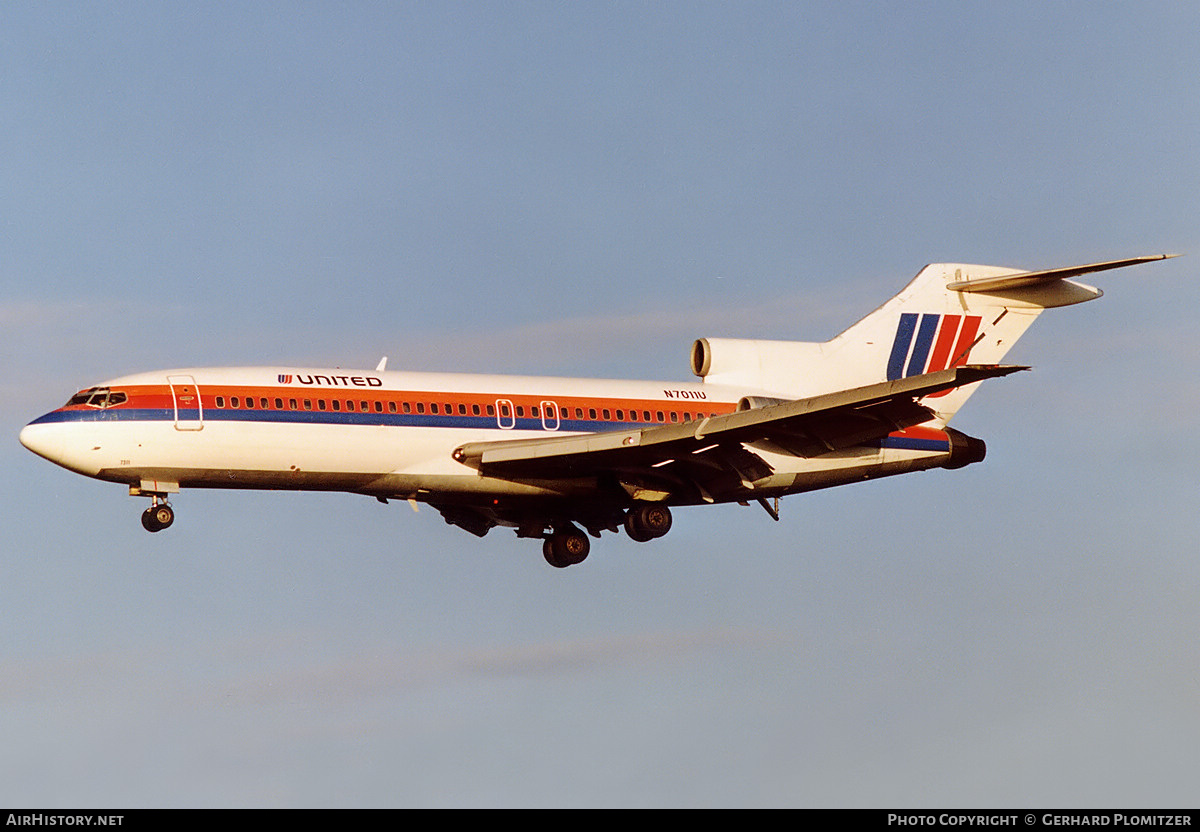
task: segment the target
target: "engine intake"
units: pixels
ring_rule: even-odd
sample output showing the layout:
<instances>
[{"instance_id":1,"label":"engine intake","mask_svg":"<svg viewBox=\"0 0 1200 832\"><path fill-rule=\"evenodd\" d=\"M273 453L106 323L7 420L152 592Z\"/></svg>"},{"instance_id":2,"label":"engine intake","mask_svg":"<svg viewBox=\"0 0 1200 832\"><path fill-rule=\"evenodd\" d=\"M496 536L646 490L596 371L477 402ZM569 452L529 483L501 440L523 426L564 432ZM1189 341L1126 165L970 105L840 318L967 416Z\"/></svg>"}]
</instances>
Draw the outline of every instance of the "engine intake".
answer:
<instances>
[{"instance_id":1,"label":"engine intake","mask_svg":"<svg viewBox=\"0 0 1200 832\"><path fill-rule=\"evenodd\" d=\"M760 389L784 391L792 389L810 368L820 366L823 359L821 343L714 338L702 338L695 341L691 347L689 364L691 371L708 383L735 385Z\"/></svg>"},{"instance_id":2,"label":"engine intake","mask_svg":"<svg viewBox=\"0 0 1200 832\"><path fill-rule=\"evenodd\" d=\"M737 411L742 411L761 408L785 403L792 400L763 396L745 396L739 399L736 407Z\"/></svg>"}]
</instances>

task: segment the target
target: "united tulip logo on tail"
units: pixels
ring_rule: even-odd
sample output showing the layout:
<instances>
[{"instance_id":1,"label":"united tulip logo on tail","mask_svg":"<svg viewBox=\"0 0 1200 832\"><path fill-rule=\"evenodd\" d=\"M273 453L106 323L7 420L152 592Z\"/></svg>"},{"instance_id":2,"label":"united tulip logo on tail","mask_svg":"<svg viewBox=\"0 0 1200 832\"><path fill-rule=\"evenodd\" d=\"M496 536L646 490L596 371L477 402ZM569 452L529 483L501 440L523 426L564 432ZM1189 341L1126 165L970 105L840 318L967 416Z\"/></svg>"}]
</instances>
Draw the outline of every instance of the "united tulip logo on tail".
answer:
<instances>
[{"instance_id":1,"label":"united tulip logo on tail","mask_svg":"<svg viewBox=\"0 0 1200 832\"><path fill-rule=\"evenodd\" d=\"M976 344L981 317L977 316L901 313L887 368L887 380L894 380L963 365L967 363L971 349Z\"/></svg>"}]
</instances>

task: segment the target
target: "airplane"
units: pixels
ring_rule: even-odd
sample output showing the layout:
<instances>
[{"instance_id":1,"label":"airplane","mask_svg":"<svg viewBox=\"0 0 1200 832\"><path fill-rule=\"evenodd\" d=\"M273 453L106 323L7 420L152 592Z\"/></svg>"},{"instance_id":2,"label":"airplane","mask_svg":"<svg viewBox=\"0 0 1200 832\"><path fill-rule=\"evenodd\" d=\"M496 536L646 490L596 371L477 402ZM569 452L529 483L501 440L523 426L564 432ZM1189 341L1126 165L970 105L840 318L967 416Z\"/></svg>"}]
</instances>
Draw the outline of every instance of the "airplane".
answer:
<instances>
[{"instance_id":1,"label":"airplane","mask_svg":"<svg viewBox=\"0 0 1200 832\"><path fill-rule=\"evenodd\" d=\"M984 460L986 444L947 425L982 382L1029 368L999 363L1042 310L1096 300L1103 292L1071 278L1177 256L1164 254L1037 271L954 263L929 264L897 295L828 342L701 338L691 348L692 383L388 371L386 356L373 371L268 367L174 369L123 376L80 390L62 406L27 424L18 437L27 449L73 472L128 486L130 495L151 498L141 522L150 533L168 528L176 518L169 496L190 488L335 491L429 504L449 523L480 537L500 525L524 538L541 539L545 561L560 568L581 563L603 531L620 532L641 543L664 536L672 528L672 508L724 503L759 504L777 522L782 496L932 468L955 469Z\"/></svg>"}]
</instances>

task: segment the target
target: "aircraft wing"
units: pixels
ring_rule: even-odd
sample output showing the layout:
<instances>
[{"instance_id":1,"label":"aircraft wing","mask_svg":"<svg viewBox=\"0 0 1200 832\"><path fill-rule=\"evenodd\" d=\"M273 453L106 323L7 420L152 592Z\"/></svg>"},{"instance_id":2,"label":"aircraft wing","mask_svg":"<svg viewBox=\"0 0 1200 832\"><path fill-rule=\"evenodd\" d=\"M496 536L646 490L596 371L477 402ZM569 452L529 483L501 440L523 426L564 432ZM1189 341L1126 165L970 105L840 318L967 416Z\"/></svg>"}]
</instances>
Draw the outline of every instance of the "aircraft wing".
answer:
<instances>
[{"instance_id":1,"label":"aircraft wing","mask_svg":"<svg viewBox=\"0 0 1200 832\"><path fill-rule=\"evenodd\" d=\"M754 450L765 447L802 457L815 456L884 437L890 433L928 421L934 414L918 400L930 394L1019 371L1027 367L969 365L867 386L710 417L687 423L594 433L469 443L457 448L453 458L488 475L512 479L545 479L614 476L634 495L672 492L671 483L684 483L698 488L701 494L723 492L726 486L746 485L771 473L772 469Z\"/></svg>"}]
</instances>

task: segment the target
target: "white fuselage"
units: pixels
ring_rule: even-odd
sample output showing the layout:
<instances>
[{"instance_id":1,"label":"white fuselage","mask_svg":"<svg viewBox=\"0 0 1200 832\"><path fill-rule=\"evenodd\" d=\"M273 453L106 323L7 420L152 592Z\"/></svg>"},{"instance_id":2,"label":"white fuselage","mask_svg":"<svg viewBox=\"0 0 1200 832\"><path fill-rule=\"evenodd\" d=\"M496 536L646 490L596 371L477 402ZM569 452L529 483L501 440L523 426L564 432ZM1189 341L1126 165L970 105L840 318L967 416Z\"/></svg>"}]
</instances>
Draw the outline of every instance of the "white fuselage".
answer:
<instances>
[{"instance_id":1,"label":"white fuselage","mask_svg":"<svg viewBox=\"0 0 1200 832\"><path fill-rule=\"evenodd\" d=\"M740 397L761 392L696 383L265 368L185 369L120 377L81 392L70 403L34 421L22 431L21 441L33 451L73 471L98 479L126 483L141 493L166 493L189 487L331 490L408 499L474 504L493 498L578 498L600 487L588 479L518 480L489 477L455 460L452 451L466 443L621 430L691 422L736 410ZM943 430L914 430L898 433L887 440L810 458L755 449L775 469L768 479L754 483L754 495L789 493L944 464L951 445Z\"/></svg>"}]
</instances>

